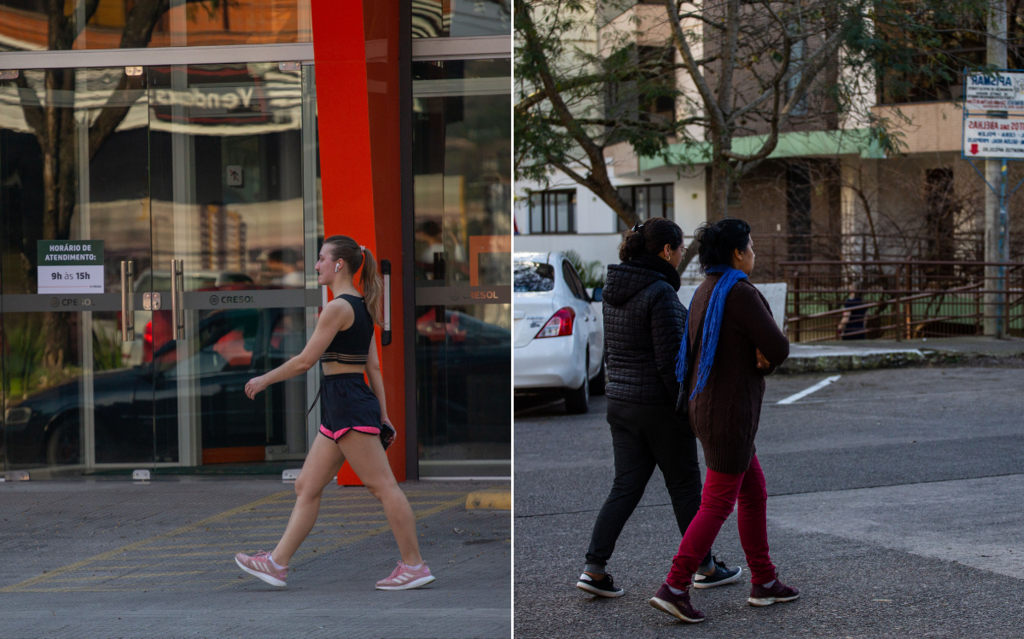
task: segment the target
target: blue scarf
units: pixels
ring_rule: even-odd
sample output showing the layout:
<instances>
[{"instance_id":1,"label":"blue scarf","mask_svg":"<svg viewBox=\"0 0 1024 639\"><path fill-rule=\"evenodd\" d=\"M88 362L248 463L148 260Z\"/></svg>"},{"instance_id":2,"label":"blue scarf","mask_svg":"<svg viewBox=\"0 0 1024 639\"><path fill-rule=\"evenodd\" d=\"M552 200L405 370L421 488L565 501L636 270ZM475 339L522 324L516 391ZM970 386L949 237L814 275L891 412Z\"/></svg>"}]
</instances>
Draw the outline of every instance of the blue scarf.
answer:
<instances>
[{"instance_id":1,"label":"blue scarf","mask_svg":"<svg viewBox=\"0 0 1024 639\"><path fill-rule=\"evenodd\" d=\"M713 289L705 315L702 339L703 346L698 367L698 378L693 392L690 396L690 401L703 390L712 366L716 350L727 297L733 286L742 279L748 279L742 271L723 265L708 267L706 273L722 273L721 277ZM681 384L685 381L688 358L689 320L693 313L688 311L684 331L684 335L676 361L676 378ZM692 298L689 310L693 311Z\"/></svg>"}]
</instances>

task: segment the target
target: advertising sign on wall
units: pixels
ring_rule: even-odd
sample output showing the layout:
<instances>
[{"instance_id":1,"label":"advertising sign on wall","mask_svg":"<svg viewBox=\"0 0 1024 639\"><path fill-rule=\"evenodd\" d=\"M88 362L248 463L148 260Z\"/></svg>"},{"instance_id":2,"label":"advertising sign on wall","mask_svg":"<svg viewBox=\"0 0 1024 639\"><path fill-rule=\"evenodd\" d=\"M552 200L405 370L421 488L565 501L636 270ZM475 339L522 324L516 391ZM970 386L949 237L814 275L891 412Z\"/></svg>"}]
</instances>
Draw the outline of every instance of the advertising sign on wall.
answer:
<instances>
[{"instance_id":1,"label":"advertising sign on wall","mask_svg":"<svg viewBox=\"0 0 1024 639\"><path fill-rule=\"evenodd\" d=\"M991 75L977 74L967 76L965 84L965 108L971 112L980 110L995 111L1001 111L1024 114L1024 73L1000 72Z\"/></svg>"},{"instance_id":2,"label":"advertising sign on wall","mask_svg":"<svg viewBox=\"0 0 1024 639\"><path fill-rule=\"evenodd\" d=\"M38 294L104 294L104 276L103 267L104 249L102 240L38 240L37 251Z\"/></svg>"},{"instance_id":3,"label":"advertising sign on wall","mask_svg":"<svg viewBox=\"0 0 1024 639\"><path fill-rule=\"evenodd\" d=\"M963 123L963 156L969 158L1002 158L1014 160L1024 160L1024 120L1016 120L982 117L966 117Z\"/></svg>"}]
</instances>

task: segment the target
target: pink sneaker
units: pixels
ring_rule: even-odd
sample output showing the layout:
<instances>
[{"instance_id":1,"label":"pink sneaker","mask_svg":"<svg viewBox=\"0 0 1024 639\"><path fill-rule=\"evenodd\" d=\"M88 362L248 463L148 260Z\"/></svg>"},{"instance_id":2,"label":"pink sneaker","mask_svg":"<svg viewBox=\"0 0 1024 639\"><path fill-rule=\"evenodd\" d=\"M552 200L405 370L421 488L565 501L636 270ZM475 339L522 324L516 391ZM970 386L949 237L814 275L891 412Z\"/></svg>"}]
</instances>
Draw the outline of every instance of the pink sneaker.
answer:
<instances>
[{"instance_id":1,"label":"pink sneaker","mask_svg":"<svg viewBox=\"0 0 1024 639\"><path fill-rule=\"evenodd\" d=\"M259 551L255 554L251 556L240 553L236 554L235 559L238 566L244 571L258 578L271 585L278 587L286 587L286 579L287 567L280 569L276 568L271 561L271 553Z\"/></svg>"},{"instance_id":2,"label":"pink sneaker","mask_svg":"<svg viewBox=\"0 0 1024 639\"><path fill-rule=\"evenodd\" d=\"M435 578L430 572L429 568L425 561L417 568L413 568L406 565L401 561L398 561L398 565L387 579L381 580L376 583L376 588L383 590L400 590L417 588L433 582Z\"/></svg>"}]
</instances>

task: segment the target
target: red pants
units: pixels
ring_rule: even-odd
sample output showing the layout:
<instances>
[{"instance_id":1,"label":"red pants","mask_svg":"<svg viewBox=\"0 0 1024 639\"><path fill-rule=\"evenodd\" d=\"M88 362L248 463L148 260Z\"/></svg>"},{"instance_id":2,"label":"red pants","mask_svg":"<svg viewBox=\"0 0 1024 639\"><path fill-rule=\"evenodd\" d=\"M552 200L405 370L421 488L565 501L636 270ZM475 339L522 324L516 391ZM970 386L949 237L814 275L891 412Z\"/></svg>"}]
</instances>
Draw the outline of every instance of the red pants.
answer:
<instances>
[{"instance_id":1,"label":"red pants","mask_svg":"<svg viewBox=\"0 0 1024 639\"><path fill-rule=\"evenodd\" d=\"M684 589L691 584L692 576L713 544L722 526L738 501L738 526L740 539L751 574L751 584L765 584L775 579L775 568L770 559L766 528L766 486L763 473L755 454L746 472L738 474L727 474L708 469L703 491L700 509L688 527L673 561L666 583L675 589Z\"/></svg>"}]
</instances>

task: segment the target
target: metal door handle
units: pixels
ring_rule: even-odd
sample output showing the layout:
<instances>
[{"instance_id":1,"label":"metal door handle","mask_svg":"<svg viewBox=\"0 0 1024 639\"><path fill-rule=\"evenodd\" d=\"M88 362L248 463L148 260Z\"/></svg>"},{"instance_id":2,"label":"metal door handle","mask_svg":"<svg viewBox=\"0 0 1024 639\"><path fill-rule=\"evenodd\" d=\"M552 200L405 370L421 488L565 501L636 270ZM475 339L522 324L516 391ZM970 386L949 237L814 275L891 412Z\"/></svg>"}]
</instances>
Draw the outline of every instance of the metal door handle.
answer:
<instances>
[{"instance_id":1,"label":"metal door handle","mask_svg":"<svg viewBox=\"0 0 1024 639\"><path fill-rule=\"evenodd\" d=\"M133 262L129 260L127 261L121 261L121 315L122 341L127 342L134 341L134 311L133 278Z\"/></svg>"},{"instance_id":2,"label":"metal door handle","mask_svg":"<svg viewBox=\"0 0 1024 639\"><path fill-rule=\"evenodd\" d=\"M388 345L392 342L391 325L391 301L390 297L391 281L391 264L389 260L381 260L380 264L383 281L383 325L381 339L382 346Z\"/></svg>"},{"instance_id":3,"label":"metal door handle","mask_svg":"<svg viewBox=\"0 0 1024 639\"><path fill-rule=\"evenodd\" d=\"M184 339L184 324L183 291L183 260L170 259L172 283L172 305L173 327L173 340Z\"/></svg>"},{"instance_id":4,"label":"metal door handle","mask_svg":"<svg viewBox=\"0 0 1024 639\"><path fill-rule=\"evenodd\" d=\"M434 252L433 276L433 280L438 281L446 282L446 261L444 257L444 252ZM435 324L444 324L446 321L446 310L444 305L439 305L434 307L435 319Z\"/></svg>"}]
</instances>

